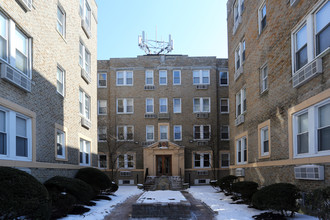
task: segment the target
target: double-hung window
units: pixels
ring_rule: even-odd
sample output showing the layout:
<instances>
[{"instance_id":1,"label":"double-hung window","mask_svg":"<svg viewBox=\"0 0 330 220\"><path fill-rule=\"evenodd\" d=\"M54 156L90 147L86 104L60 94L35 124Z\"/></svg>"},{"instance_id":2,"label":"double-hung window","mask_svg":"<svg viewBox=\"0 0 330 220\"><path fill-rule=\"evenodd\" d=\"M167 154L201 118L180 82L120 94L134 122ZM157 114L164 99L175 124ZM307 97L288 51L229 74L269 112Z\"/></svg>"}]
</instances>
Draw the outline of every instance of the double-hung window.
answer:
<instances>
[{"instance_id":1,"label":"double-hung window","mask_svg":"<svg viewBox=\"0 0 330 220\"><path fill-rule=\"evenodd\" d=\"M193 73L193 84L196 85L209 85L210 83L210 70L194 70Z\"/></svg>"},{"instance_id":2,"label":"double-hung window","mask_svg":"<svg viewBox=\"0 0 330 220\"><path fill-rule=\"evenodd\" d=\"M225 125L221 126L220 130L220 134L221 140L229 140L229 127L228 125Z\"/></svg>"},{"instance_id":3,"label":"double-hung window","mask_svg":"<svg viewBox=\"0 0 330 220\"><path fill-rule=\"evenodd\" d=\"M161 141L165 141L168 140L168 125L160 125L159 127L159 131L160 137L159 137Z\"/></svg>"},{"instance_id":4,"label":"double-hung window","mask_svg":"<svg viewBox=\"0 0 330 220\"><path fill-rule=\"evenodd\" d=\"M267 65L263 66L261 69L261 74L260 72L261 76L260 75L261 79L260 77L261 86L260 84L261 93L265 92L268 88L268 69Z\"/></svg>"},{"instance_id":5,"label":"double-hung window","mask_svg":"<svg viewBox=\"0 0 330 220\"><path fill-rule=\"evenodd\" d=\"M236 79L243 71L242 66L246 58L246 46L245 39L238 44L238 45L235 51L235 73L238 75L235 77L235 81Z\"/></svg>"},{"instance_id":6,"label":"double-hung window","mask_svg":"<svg viewBox=\"0 0 330 220\"><path fill-rule=\"evenodd\" d=\"M165 70L160 70L159 73L159 85L167 85L167 71Z\"/></svg>"},{"instance_id":7,"label":"double-hung window","mask_svg":"<svg viewBox=\"0 0 330 220\"><path fill-rule=\"evenodd\" d=\"M146 98L146 113L154 113L154 99L152 98Z\"/></svg>"},{"instance_id":8,"label":"double-hung window","mask_svg":"<svg viewBox=\"0 0 330 220\"><path fill-rule=\"evenodd\" d=\"M133 71L117 71L116 74L116 85L119 86L132 86L133 84Z\"/></svg>"},{"instance_id":9,"label":"double-hung window","mask_svg":"<svg viewBox=\"0 0 330 220\"><path fill-rule=\"evenodd\" d=\"M229 168L230 162L230 154L228 153L220 153L221 168Z\"/></svg>"},{"instance_id":10,"label":"double-hung window","mask_svg":"<svg viewBox=\"0 0 330 220\"><path fill-rule=\"evenodd\" d=\"M57 92L63 96L64 96L65 88L65 72L62 68L58 66L57 69Z\"/></svg>"},{"instance_id":11,"label":"double-hung window","mask_svg":"<svg viewBox=\"0 0 330 220\"><path fill-rule=\"evenodd\" d=\"M246 136L243 137L236 140L236 163L238 164L242 164L247 163L247 140Z\"/></svg>"},{"instance_id":12,"label":"double-hung window","mask_svg":"<svg viewBox=\"0 0 330 220\"><path fill-rule=\"evenodd\" d=\"M220 72L220 86L228 86L228 72Z\"/></svg>"},{"instance_id":13,"label":"double-hung window","mask_svg":"<svg viewBox=\"0 0 330 220\"><path fill-rule=\"evenodd\" d=\"M295 49L296 49L295 54L295 58L296 62L295 64L296 70L298 70L308 62L307 51L307 26L305 23L305 25L301 27L301 28L295 35L296 42Z\"/></svg>"},{"instance_id":14,"label":"double-hung window","mask_svg":"<svg viewBox=\"0 0 330 220\"><path fill-rule=\"evenodd\" d=\"M79 12L84 24L82 27L88 29L85 31L90 32L91 28L91 16L92 12L91 11L91 7L88 0L80 0L80 3Z\"/></svg>"},{"instance_id":15,"label":"double-hung window","mask_svg":"<svg viewBox=\"0 0 330 220\"><path fill-rule=\"evenodd\" d=\"M210 139L210 135L211 129L210 125L195 125L194 128L194 139L197 140L208 140Z\"/></svg>"},{"instance_id":16,"label":"double-hung window","mask_svg":"<svg viewBox=\"0 0 330 220\"><path fill-rule=\"evenodd\" d=\"M194 168L209 168L211 167L211 163L210 162L211 158L210 153L201 153L197 152L193 154L194 156Z\"/></svg>"},{"instance_id":17,"label":"double-hung window","mask_svg":"<svg viewBox=\"0 0 330 220\"><path fill-rule=\"evenodd\" d=\"M98 115L106 115L107 113L107 100L98 100Z\"/></svg>"},{"instance_id":18,"label":"double-hung window","mask_svg":"<svg viewBox=\"0 0 330 220\"><path fill-rule=\"evenodd\" d=\"M85 118L89 120L90 120L90 104L91 106L90 100L90 96L86 94L83 90L80 89L79 92L79 104L80 114Z\"/></svg>"},{"instance_id":19,"label":"double-hung window","mask_svg":"<svg viewBox=\"0 0 330 220\"><path fill-rule=\"evenodd\" d=\"M262 5L260 7L258 11L258 22L259 30L259 34L261 34L261 32L265 29L267 21L266 23L266 2L264 1Z\"/></svg>"},{"instance_id":20,"label":"double-hung window","mask_svg":"<svg viewBox=\"0 0 330 220\"><path fill-rule=\"evenodd\" d=\"M168 113L168 104L167 100L168 102L167 98L160 98L159 101L159 112L162 113Z\"/></svg>"},{"instance_id":21,"label":"double-hung window","mask_svg":"<svg viewBox=\"0 0 330 220\"><path fill-rule=\"evenodd\" d=\"M81 42L80 41L79 50L79 63L80 67L84 70L88 77L90 78L91 56L90 52L88 50L85 45Z\"/></svg>"},{"instance_id":22,"label":"double-hung window","mask_svg":"<svg viewBox=\"0 0 330 220\"><path fill-rule=\"evenodd\" d=\"M132 154L122 154L118 156L118 165L117 163L118 168L130 169L134 168L134 155Z\"/></svg>"},{"instance_id":23,"label":"double-hung window","mask_svg":"<svg viewBox=\"0 0 330 220\"><path fill-rule=\"evenodd\" d=\"M147 125L146 128L146 141L154 141L154 126L152 125Z\"/></svg>"},{"instance_id":24,"label":"double-hung window","mask_svg":"<svg viewBox=\"0 0 330 220\"><path fill-rule=\"evenodd\" d=\"M123 126L117 126L117 140L120 141L133 141L134 139L134 127L131 125L127 125Z\"/></svg>"},{"instance_id":25,"label":"double-hung window","mask_svg":"<svg viewBox=\"0 0 330 220\"><path fill-rule=\"evenodd\" d=\"M154 85L154 74L152 70L147 70L145 73L145 85Z\"/></svg>"},{"instance_id":26,"label":"double-hung window","mask_svg":"<svg viewBox=\"0 0 330 220\"><path fill-rule=\"evenodd\" d=\"M99 154L99 168L105 168L106 170L107 166L107 155L103 154Z\"/></svg>"},{"instance_id":27,"label":"double-hung window","mask_svg":"<svg viewBox=\"0 0 330 220\"><path fill-rule=\"evenodd\" d=\"M180 125L174 125L174 132L173 130L174 136L174 141L181 141L182 139L182 126Z\"/></svg>"},{"instance_id":28,"label":"double-hung window","mask_svg":"<svg viewBox=\"0 0 330 220\"><path fill-rule=\"evenodd\" d=\"M220 112L221 114L225 114L229 113L229 99L227 98L221 98L220 101Z\"/></svg>"},{"instance_id":29,"label":"double-hung window","mask_svg":"<svg viewBox=\"0 0 330 220\"><path fill-rule=\"evenodd\" d=\"M242 14L244 10L244 0L236 0L236 1L233 8L234 22L233 31L233 33L234 35L238 27L239 23L243 22L242 21Z\"/></svg>"},{"instance_id":30,"label":"double-hung window","mask_svg":"<svg viewBox=\"0 0 330 220\"><path fill-rule=\"evenodd\" d=\"M241 64L241 54L240 45L236 48L235 53L235 69L238 70L240 68Z\"/></svg>"},{"instance_id":31,"label":"double-hung window","mask_svg":"<svg viewBox=\"0 0 330 220\"><path fill-rule=\"evenodd\" d=\"M121 99L117 99L117 114L133 114L134 110L134 103L132 98L119 98Z\"/></svg>"},{"instance_id":32,"label":"double-hung window","mask_svg":"<svg viewBox=\"0 0 330 220\"><path fill-rule=\"evenodd\" d=\"M261 156L268 156L269 154L269 128L270 127L266 126L260 129L260 141L261 143L260 142L261 150Z\"/></svg>"},{"instance_id":33,"label":"double-hung window","mask_svg":"<svg viewBox=\"0 0 330 220\"><path fill-rule=\"evenodd\" d=\"M90 164L90 156L91 142L83 139L81 137L80 142L80 165L82 165L89 166Z\"/></svg>"},{"instance_id":34,"label":"double-hung window","mask_svg":"<svg viewBox=\"0 0 330 220\"><path fill-rule=\"evenodd\" d=\"M107 86L107 73L103 72L105 73L98 73L98 88L106 88Z\"/></svg>"},{"instance_id":35,"label":"double-hung window","mask_svg":"<svg viewBox=\"0 0 330 220\"><path fill-rule=\"evenodd\" d=\"M66 15L64 9L60 6L58 6L57 9L57 29L60 34L64 37L65 37L66 19Z\"/></svg>"},{"instance_id":36,"label":"double-hung window","mask_svg":"<svg viewBox=\"0 0 330 220\"><path fill-rule=\"evenodd\" d=\"M61 159L65 159L66 155L65 152L66 154L65 143L65 133L62 131L58 129L56 131L56 144L57 142L56 149L56 157Z\"/></svg>"},{"instance_id":37,"label":"double-hung window","mask_svg":"<svg viewBox=\"0 0 330 220\"><path fill-rule=\"evenodd\" d=\"M99 127L98 130L98 142L106 142L107 140L107 127Z\"/></svg>"},{"instance_id":38,"label":"double-hung window","mask_svg":"<svg viewBox=\"0 0 330 220\"><path fill-rule=\"evenodd\" d=\"M179 70L173 70L173 85L181 85L181 71Z\"/></svg>"},{"instance_id":39,"label":"double-hung window","mask_svg":"<svg viewBox=\"0 0 330 220\"><path fill-rule=\"evenodd\" d=\"M193 111L194 113L205 112L210 112L210 98L206 97L208 98L194 98L193 101Z\"/></svg>"},{"instance_id":40,"label":"double-hung window","mask_svg":"<svg viewBox=\"0 0 330 220\"><path fill-rule=\"evenodd\" d=\"M237 117L245 112L247 107L246 104L246 89L244 88L245 89L241 89L236 95L236 117Z\"/></svg>"},{"instance_id":41,"label":"double-hung window","mask_svg":"<svg viewBox=\"0 0 330 220\"><path fill-rule=\"evenodd\" d=\"M181 98L174 98L173 101L173 113L181 113Z\"/></svg>"}]
</instances>

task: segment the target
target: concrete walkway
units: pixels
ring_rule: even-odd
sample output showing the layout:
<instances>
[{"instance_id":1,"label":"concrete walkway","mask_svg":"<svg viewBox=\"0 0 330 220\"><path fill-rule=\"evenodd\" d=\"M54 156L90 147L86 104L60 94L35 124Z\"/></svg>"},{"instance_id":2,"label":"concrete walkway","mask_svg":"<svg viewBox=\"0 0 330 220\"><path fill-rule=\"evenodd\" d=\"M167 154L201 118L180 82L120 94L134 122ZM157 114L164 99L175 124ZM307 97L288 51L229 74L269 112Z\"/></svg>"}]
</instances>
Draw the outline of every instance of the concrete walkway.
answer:
<instances>
[{"instance_id":1,"label":"concrete walkway","mask_svg":"<svg viewBox=\"0 0 330 220\"><path fill-rule=\"evenodd\" d=\"M215 214L206 204L201 202L201 201L196 199L189 193L185 191L181 191L183 195L191 204L191 220L213 220L215 215ZM122 203L116 205L109 215L104 218L106 220L133 220L131 217L132 210L132 206L140 196L141 194L133 196L132 196ZM172 220L170 215L172 214L170 212L168 218L146 218L144 219L153 220ZM137 220L143 220L140 218L138 219L134 218Z\"/></svg>"}]
</instances>

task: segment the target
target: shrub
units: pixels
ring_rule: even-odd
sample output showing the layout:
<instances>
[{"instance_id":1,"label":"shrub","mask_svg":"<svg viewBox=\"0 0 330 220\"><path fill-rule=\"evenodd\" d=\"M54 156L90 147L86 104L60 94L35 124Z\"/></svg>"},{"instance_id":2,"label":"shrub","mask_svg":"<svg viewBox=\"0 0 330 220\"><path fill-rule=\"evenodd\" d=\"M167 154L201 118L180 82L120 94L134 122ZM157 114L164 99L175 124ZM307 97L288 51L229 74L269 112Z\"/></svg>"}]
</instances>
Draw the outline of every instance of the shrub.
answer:
<instances>
[{"instance_id":1,"label":"shrub","mask_svg":"<svg viewBox=\"0 0 330 220\"><path fill-rule=\"evenodd\" d=\"M299 208L296 200L300 198L299 190L296 186L288 183L276 183L278 184L273 184L265 187L256 192L252 197L252 203L256 208L263 209L269 209L279 211L281 211L282 215L286 215L286 211L291 211L291 216L293 216L294 212L299 210Z\"/></svg>"},{"instance_id":2,"label":"shrub","mask_svg":"<svg viewBox=\"0 0 330 220\"><path fill-rule=\"evenodd\" d=\"M225 192L231 193L232 191L232 184L236 181L237 181L238 178L237 177L232 175L227 175L229 176L222 177L219 181L219 187L220 187L222 191L227 191Z\"/></svg>"},{"instance_id":3,"label":"shrub","mask_svg":"<svg viewBox=\"0 0 330 220\"><path fill-rule=\"evenodd\" d=\"M0 219L16 219L21 216L25 216L25 218L32 219L50 219L50 202L49 195L46 188L37 180L31 175L23 171L18 170L13 168L5 167L0 167Z\"/></svg>"},{"instance_id":4,"label":"shrub","mask_svg":"<svg viewBox=\"0 0 330 220\"><path fill-rule=\"evenodd\" d=\"M89 184L93 189L96 194L99 194L101 190L105 190L110 188L112 184L108 176L103 172L95 168L83 168L79 170L78 171L75 177L75 178L79 179Z\"/></svg>"},{"instance_id":5,"label":"shrub","mask_svg":"<svg viewBox=\"0 0 330 220\"><path fill-rule=\"evenodd\" d=\"M112 182L109 190L112 194L113 193L117 191L119 187L118 186L115 182Z\"/></svg>"},{"instance_id":6,"label":"shrub","mask_svg":"<svg viewBox=\"0 0 330 220\"><path fill-rule=\"evenodd\" d=\"M252 197L255 192L257 192L258 184L258 183L250 181L241 181L243 182L239 182L233 183L232 187L232 191L241 195L239 196L245 201L251 201Z\"/></svg>"},{"instance_id":7,"label":"shrub","mask_svg":"<svg viewBox=\"0 0 330 220\"><path fill-rule=\"evenodd\" d=\"M306 213L310 215L316 216L320 219L330 219L330 186L327 187L322 189L317 189L310 192L305 195L304 202L302 206L302 210Z\"/></svg>"}]
</instances>

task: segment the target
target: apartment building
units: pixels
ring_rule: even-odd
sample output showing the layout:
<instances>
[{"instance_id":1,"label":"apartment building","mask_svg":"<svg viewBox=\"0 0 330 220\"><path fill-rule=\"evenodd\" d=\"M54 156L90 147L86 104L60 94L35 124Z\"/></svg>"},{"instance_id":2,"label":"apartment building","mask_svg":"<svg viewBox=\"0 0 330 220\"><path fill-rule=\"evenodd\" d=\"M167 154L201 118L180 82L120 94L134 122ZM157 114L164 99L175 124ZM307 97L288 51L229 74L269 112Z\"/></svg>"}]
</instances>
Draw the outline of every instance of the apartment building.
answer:
<instances>
[{"instance_id":1,"label":"apartment building","mask_svg":"<svg viewBox=\"0 0 330 220\"><path fill-rule=\"evenodd\" d=\"M229 170L229 138L228 115L229 111L227 59L218 59L214 57L189 57L185 55L147 55L134 58L116 58L108 60L98 60L98 136L100 167L110 173L112 169L120 169L116 178L120 184L132 184L143 183L146 176L164 176L180 177L191 184L207 184L210 180L222 175L227 175Z\"/></svg>"},{"instance_id":2,"label":"apartment building","mask_svg":"<svg viewBox=\"0 0 330 220\"><path fill-rule=\"evenodd\" d=\"M72 177L79 168L87 166L98 166L97 151L97 124L97 60L96 56L97 18L97 6L94 0L69 1L65 0L36 1L30 0L1 0L0 5L0 27L1 31L0 58L0 166L14 167L29 172L42 182L55 175L59 175Z\"/></svg>"},{"instance_id":3,"label":"apartment building","mask_svg":"<svg viewBox=\"0 0 330 220\"><path fill-rule=\"evenodd\" d=\"M256 181L262 186L280 182L294 183L303 189L322 187L330 185L330 80L329 61L330 29L329 24L330 4L328 0L294 0L282 1L260 0L229 0L227 4L228 44L229 93L230 107L229 120L231 134L230 141L230 172L244 180Z\"/></svg>"}]
</instances>

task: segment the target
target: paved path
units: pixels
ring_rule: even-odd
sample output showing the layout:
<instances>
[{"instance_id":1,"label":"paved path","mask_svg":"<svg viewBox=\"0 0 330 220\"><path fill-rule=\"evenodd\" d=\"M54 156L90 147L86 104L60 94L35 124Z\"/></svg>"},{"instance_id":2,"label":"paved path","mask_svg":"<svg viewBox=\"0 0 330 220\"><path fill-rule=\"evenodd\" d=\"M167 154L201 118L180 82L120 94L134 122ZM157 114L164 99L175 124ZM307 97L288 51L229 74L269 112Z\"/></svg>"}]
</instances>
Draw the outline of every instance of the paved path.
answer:
<instances>
[{"instance_id":1,"label":"paved path","mask_svg":"<svg viewBox=\"0 0 330 220\"><path fill-rule=\"evenodd\" d=\"M191 194L185 191L181 191L182 193L185 197L191 204L191 211L192 215L191 220L213 220L214 218L215 213L204 203L203 203L199 200L195 199ZM130 217L132 212L132 204L134 204L141 194L140 194L128 198L125 202L116 205L109 215L104 218L106 220L131 220L132 218ZM147 220L158 220L160 219L164 220L168 218L144 218ZM136 218L133 220L143 220L141 219L136 219ZM170 215L168 219L169 220L170 219Z\"/></svg>"}]
</instances>

